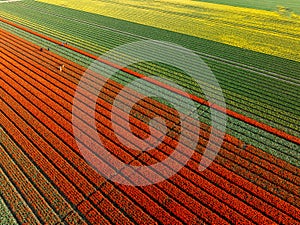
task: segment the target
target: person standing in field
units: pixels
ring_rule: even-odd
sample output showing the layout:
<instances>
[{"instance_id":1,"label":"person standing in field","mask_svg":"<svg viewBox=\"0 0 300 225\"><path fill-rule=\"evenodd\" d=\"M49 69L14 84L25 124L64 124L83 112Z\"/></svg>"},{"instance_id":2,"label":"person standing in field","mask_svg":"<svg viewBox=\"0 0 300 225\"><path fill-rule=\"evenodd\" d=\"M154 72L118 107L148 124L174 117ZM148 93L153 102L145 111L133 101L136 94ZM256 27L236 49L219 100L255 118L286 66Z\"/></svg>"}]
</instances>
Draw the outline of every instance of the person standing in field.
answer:
<instances>
[{"instance_id":1,"label":"person standing in field","mask_svg":"<svg viewBox=\"0 0 300 225\"><path fill-rule=\"evenodd\" d=\"M64 68L64 64L63 64L60 66L59 67L60 72L62 72Z\"/></svg>"}]
</instances>

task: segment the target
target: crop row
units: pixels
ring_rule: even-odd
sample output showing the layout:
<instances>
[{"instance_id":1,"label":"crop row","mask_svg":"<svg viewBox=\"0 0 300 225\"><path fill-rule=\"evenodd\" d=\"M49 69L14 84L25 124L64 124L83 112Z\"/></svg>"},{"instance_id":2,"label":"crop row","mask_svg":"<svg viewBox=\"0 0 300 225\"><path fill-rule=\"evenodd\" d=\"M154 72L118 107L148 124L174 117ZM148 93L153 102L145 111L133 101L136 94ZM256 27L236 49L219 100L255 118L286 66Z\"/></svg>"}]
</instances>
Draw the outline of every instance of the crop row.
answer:
<instances>
[{"instance_id":1,"label":"crop row","mask_svg":"<svg viewBox=\"0 0 300 225\"><path fill-rule=\"evenodd\" d=\"M93 44L93 37L89 36L88 33L84 32L85 36L81 36L81 38L74 42L76 43L74 44L78 44L78 42L82 42L82 44L86 43L86 44L90 45L85 47L89 50L95 49L93 50L96 51L98 54L100 50L100 54L101 52L101 48L99 49L99 45L93 47L92 42ZM68 26L63 30L71 32L73 30ZM57 35L63 37L63 36L58 33L52 33L53 35L57 37ZM37 29L41 29L45 31L45 27L37 27ZM76 40L76 36L73 36L76 34L72 34L72 36L73 40ZM118 42L113 45L115 46L120 44L122 43ZM86 39L90 40L87 42L84 40ZM77 36L80 35L77 31ZM111 36L109 36L108 39L111 39ZM77 29L72 29L78 31L78 27ZM83 41L83 37L85 38ZM71 41L72 43L72 40L68 40ZM269 87L272 88L272 87L273 86ZM83 29L85 28L80 28ZM53 31L48 31L51 32ZM56 22L58 22L57 20ZM65 39L64 37L63 39ZM106 49L108 49L107 47ZM25 21L24 22L25 24Z\"/></svg>"},{"instance_id":2,"label":"crop row","mask_svg":"<svg viewBox=\"0 0 300 225\"><path fill-rule=\"evenodd\" d=\"M268 123L280 129L283 129L287 132L297 135L299 128L295 124L289 114L296 112L295 107L297 107L297 99L293 101L292 95L284 96L286 91L282 90L282 95L278 93L279 89L275 86L269 84L268 92L265 91L266 87L258 88L261 81L257 83L257 81L251 85L249 83L241 89L239 84L235 82L240 81L236 76L242 74L238 71L231 74L236 74L234 78L229 78L232 67L225 68L228 72L221 72L225 69L216 70L216 73L221 76L220 82L221 81L225 83L220 85L224 88L228 105L234 110L243 109L250 109L252 110L243 111L245 114ZM90 44L93 40L87 36L86 32L85 35L79 38L76 43L81 43L83 47L90 50L99 51L99 46L94 47ZM248 98L253 99L260 104L251 104L247 101L240 102L236 100L236 93L240 96L246 95ZM275 113L275 115L267 112L271 111L264 108L269 106L267 105L272 105L272 107L270 106L272 112L277 108L281 108L281 113ZM157 68L159 69L151 72L157 75L161 73L157 72L162 68ZM69 41L71 42L75 40L73 36L70 36ZM53 36L60 35L51 30ZM67 27L65 31L69 29L74 31L73 27ZM274 87L273 95L268 94ZM89 42L84 41L83 38L90 39ZM172 75L171 79L175 79L176 81L176 76ZM193 89L194 88L187 84L189 89ZM291 118L286 121L281 117L286 118ZM289 92L292 92L293 89L289 87ZM38 30L42 29L45 30L43 27L39 27ZM145 65L144 67L140 70L145 71ZM228 87L228 79L231 83ZM177 82L182 84L181 79ZM153 65L149 65L150 67L153 68ZM63 37L63 33L59 36ZM226 74L226 78L225 80L224 74ZM165 74L170 74L169 71ZM288 110L291 113L287 113ZM84 44L86 42L87 46ZM250 81L248 78L246 80ZM281 86L282 89L282 83Z\"/></svg>"},{"instance_id":3,"label":"crop row","mask_svg":"<svg viewBox=\"0 0 300 225\"><path fill-rule=\"evenodd\" d=\"M294 133L296 136L299 131L299 128L296 124L297 119L299 116L295 109L298 108L296 98L293 103L293 96L286 97L285 95L285 99L290 99L283 101L284 97L282 95L282 99L276 98L267 92L264 92L263 96L257 92L258 93L245 92L242 87L244 83L240 83L240 87L234 88L234 84L229 88L227 87L222 89L225 95L226 102L229 108L235 111L240 110L246 115L257 120L262 121L275 127ZM191 93L196 93L197 96L199 96L199 91L195 85L187 83L187 78L174 75L169 75L172 73L165 71L167 72L155 72L155 74L158 74L163 77L169 79L174 80L173 77L176 77L175 82L184 86ZM228 83L234 79L227 78L223 80ZM151 68L152 74L153 74L154 65L148 67ZM260 100L255 100L254 97L255 97ZM277 107L273 106L277 103ZM222 81L223 78L218 80ZM237 81L239 79L235 79Z\"/></svg>"},{"instance_id":4,"label":"crop row","mask_svg":"<svg viewBox=\"0 0 300 225\"><path fill-rule=\"evenodd\" d=\"M1 183L1 196L5 199L7 203L6 204L10 209L11 212L13 212L15 217L17 221L20 221L20 223L29 223L35 225L35 224L39 224L39 220L38 219L34 214L34 213L30 207L25 203L24 204L24 199L20 195L7 176L4 172L2 168L0 168L1 176L0 175ZM0 149L4 151L4 150L1 145Z\"/></svg>"},{"instance_id":5,"label":"crop row","mask_svg":"<svg viewBox=\"0 0 300 225\"><path fill-rule=\"evenodd\" d=\"M280 149L284 151L286 150ZM296 153L294 151L291 152ZM289 149L291 149L290 147ZM272 143L273 143L273 142L272 141ZM271 150L271 152L272 152L272 151ZM289 152L289 151L288 150L288 152Z\"/></svg>"},{"instance_id":6,"label":"crop row","mask_svg":"<svg viewBox=\"0 0 300 225\"><path fill-rule=\"evenodd\" d=\"M25 180L29 180L33 184L40 184L35 186L35 187L43 197L48 202L58 215L61 218L65 218L72 210L71 206L64 199L60 194L43 175L27 156L22 152L10 138L8 138L3 140L3 143L6 148L7 153L12 157L7 161L14 161L19 168L26 177ZM19 169L15 169L16 171Z\"/></svg>"},{"instance_id":7,"label":"crop row","mask_svg":"<svg viewBox=\"0 0 300 225\"><path fill-rule=\"evenodd\" d=\"M57 77L56 79L62 79L58 77ZM52 72L53 75L51 76L54 76L54 74ZM50 77L48 76L50 75L46 76L47 77ZM35 66L39 67L36 65L35 65ZM57 81L56 84L57 86ZM11 55L10 57L12 57ZM44 79L46 79L45 77ZM48 84L47 86L49 86ZM41 73L40 72L40 74L41 74ZM49 73L48 72L48 74L49 74ZM48 79L49 79L50 78L48 78ZM37 115L36 114L36 116L37 116Z\"/></svg>"},{"instance_id":8,"label":"crop row","mask_svg":"<svg viewBox=\"0 0 300 225\"><path fill-rule=\"evenodd\" d=\"M94 189L91 189L91 184L87 183L83 177L77 174L76 174L75 170L70 167L68 162L63 160L54 152L55 147L53 151L50 145L49 147L41 142L41 139L36 137L30 141L37 143L42 146L40 147L44 149L44 155L52 162L55 167L60 167L59 169L61 174L58 174L53 171L49 171L49 165L44 162L45 166L38 165L44 171L49 178L56 186L69 200L72 204L77 205L81 204L81 202L85 200L80 196L81 194L74 190L79 188L80 192L87 196L88 196L94 192ZM95 173L88 168L85 164L77 162L76 166L76 170L86 171L85 172L91 180L91 176L94 180L94 183L99 183L103 182L103 178L99 179L99 175L92 177ZM70 150L64 154L68 154L68 160L79 161L78 155L77 157L72 157L72 150ZM18 116L12 113L13 118L10 118L20 123L19 127L23 124L18 120ZM50 141L52 137L52 145L55 140L50 134L47 134L51 137L47 139ZM38 131L30 131L31 137L36 132ZM35 127L39 132L41 135L41 128ZM68 186L67 180L70 180L72 184ZM60 148L56 147L58 149L61 151L66 150L61 147ZM52 175L48 175L47 171L51 172ZM18 110L21 114L22 111L19 108ZM34 157L34 161L37 161L36 157ZM89 208L93 208L92 204ZM103 218L103 221L107 221L107 220ZM13 132L14 136L17 133ZM101 207L98 214L101 212ZM45 130L44 133L48 133ZM37 150L41 152L41 149ZM114 218L118 220L118 217ZM60 177L62 179L57 179Z\"/></svg>"},{"instance_id":9,"label":"crop row","mask_svg":"<svg viewBox=\"0 0 300 225\"><path fill-rule=\"evenodd\" d=\"M60 220L57 214L45 199L43 195L42 197L33 184L21 170L11 158L7 152L9 150L2 150L1 153L1 157L2 167L5 172L14 186L19 190L20 194L24 197L24 201L28 203L28 202L34 212L38 212L37 216L43 224L44 223L51 220L55 223L59 222ZM18 154L17 150L14 154ZM65 212L63 208L62 213ZM10 146L6 146L9 148Z\"/></svg>"},{"instance_id":10,"label":"crop row","mask_svg":"<svg viewBox=\"0 0 300 225\"><path fill-rule=\"evenodd\" d=\"M53 20L57 20L52 17L57 17L65 20L72 21L74 26L80 24L82 29L86 29L88 35L88 29L92 28L93 31L98 30L102 34L115 34L108 37L113 39L116 37L123 39L125 42L140 39L145 37L133 33L139 32L147 36L151 34L154 37L148 37L151 39L158 39L163 38L163 36L167 36L169 41L170 38L176 42L177 38L181 40L181 44L188 44L195 45L190 49L196 49L200 47L203 52L216 51L219 53L215 55L229 54L227 56L236 57L234 61L238 62L240 61L245 64L253 63L257 64L261 64L261 69L269 68L266 70L278 70L285 69L278 74L282 74L293 77L299 75L292 72L293 71L298 71L292 69L293 62L263 54L248 51L244 49L239 49L231 46L223 45L219 43L209 41L195 38L162 30L141 26L124 21L120 21L104 18L99 15L95 15L83 12L77 12L73 10L48 4L36 3L25 3L20 3L20 12L24 6L27 13L33 13L29 11L37 11L47 16L51 15ZM214 45L220 45L217 47L210 48ZM207 42L203 46L200 42ZM189 37L192 41L185 40ZM241 54L244 50L247 54ZM274 64L282 66L274 67ZM132 34L127 31L133 30ZM155 38L155 36L161 36L160 38ZM282 64L280 61L287 61ZM297 62L294 66L297 68ZM101 19L101 23L99 22L99 18ZM76 15L74 14L79 14L80 16ZM285 65L288 69L286 70Z\"/></svg>"},{"instance_id":11,"label":"crop row","mask_svg":"<svg viewBox=\"0 0 300 225\"><path fill-rule=\"evenodd\" d=\"M61 37L62 40L69 39L67 40L76 45L78 45L79 44L89 51L91 51L97 53L104 53L102 52L112 47L106 47L105 49L101 50L102 48L98 45L100 44L96 44L95 39L98 39L94 37L89 35L89 33L85 32L81 32L85 34L83 35L80 34L82 33L78 33L78 28L79 27L72 27L68 26L64 28L64 31L68 31L71 35L70 37L66 36L63 39L63 33L56 33L53 31L48 31L55 37ZM46 32L45 26L41 26L37 27L34 27L38 30L43 30L45 34ZM112 46L116 46L122 44L121 42L117 42ZM21 20L21 22L25 23L30 26L33 26L29 23ZM108 36L107 39L111 40L113 36ZM273 89L272 85L268 85L271 90ZM80 30L81 29L85 29L86 28L81 26ZM283 88L281 83L279 88ZM76 30L77 32L75 33L73 35L74 30ZM254 83L259 85L261 84L259 83ZM53 27L53 30L55 30L55 27ZM77 37L81 37L78 40ZM269 78L267 82L270 82ZM74 24L70 26L75 26ZM289 90L291 89L287 89L285 90ZM45 24L43 25L48 25L46 24Z\"/></svg>"},{"instance_id":12,"label":"crop row","mask_svg":"<svg viewBox=\"0 0 300 225\"><path fill-rule=\"evenodd\" d=\"M68 170L68 172L63 174L70 179L75 180L73 179L78 179L80 176L74 174L70 174L71 172L71 170ZM84 188L85 189L91 185L83 184L83 180L79 181L81 182L76 181L72 184L75 186L76 186L80 185L80 189ZM172 219L172 216L169 215L164 212L162 215L163 215L164 220L170 220L171 223ZM58 162L57 159L60 157L56 156L56 160L52 159L54 160L55 164L62 165L64 165L65 168L67 164L62 162ZM48 141L52 140L51 142L55 144L55 142L54 140L58 138L53 137L52 135L52 138L48 132ZM74 160L77 158L78 161L78 157L70 157L70 153L72 153L72 151L70 148L68 159ZM100 179L99 178L94 181L94 182L100 182L100 183L97 184L100 186L101 182L100 181L102 180L103 183L103 179ZM50 153L51 149L50 151L49 147L44 150L48 151L48 157L51 156ZM80 198L76 197L76 201L81 205ZM134 214L130 214L133 219L137 219L135 215ZM63 148L61 147L56 147L53 149L58 149L63 150ZM99 212L97 212L98 215L101 215L98 213L100 212L104 209L98 208ZM139 209L133 203L132 206L135 209ZM94 173L89 172L87 175L91 176ZM121 210L122 211L121 209L112 209L113 211L117 211ZM79 168L77 163L76 167L77 169L81 169ZM14 118L17 118L18 116L14 115L13 119ZM42 134L44 133L40 130L39 133ZM123 202L117 202L119 203L114 203L116 204L120 204ZM160 208L157 204L156 207L158 209ZM31 130L30 134L35 132ZM143 213L141 213L145 216L147 214ZM43 144L42 147L46 148L45 147ZM118 219L118 217L117 217L113 219ZM173 219L173 222L177 221ZM20 112L21 112L19 108L18 110ZM35 112L36 112L36 110L32 111ZM43 134L44 138L46 137ZM123 209L126 210L130 210L128 209ZM24 101L25 102L26 102L25 98ZM39 129L41 128L35 127ZM63 191L67 193L69 192ZM149 205L151 205L149 201ZM94 222L98 222L100 221L96 221ZM55 127L51 128L54 129L54 128ZM64 184L64 182L61 183ZM67 197L70 198L70 196ZM160 209L160 210L164 211L161 209ZM20 124L22 123L17 123ZM41 143L39 144L41 145ZM85 170L87 170L86 168ZM61 188L60 186L59 188ZM120 194L122 194L121 192ZM120 215L122 215L121 213ZM140 214L139 216L141 216ZM143 218L142 216L141 218ZM27 120L28 122L28 119ZM85 172L86 174L86 171ZM143 194L142 195L143 197Z\"/></svg>"},{"instance_id":13,"label":"crop row","mask_svg":"<svg viewBox=\"0 0 300 225\"><path fill-rule=\"evenodd\" d=\"M164 220L170 220L170 222L172 221L171 218L173 217L168 216L165 212L163 213L162 213ZM71 171L68 170L68 174L64 174L67 176L74 179L74 178L78 178L78 175L74 177L74 173L71 177L69 176L73 174L69 174ZM82 179L81 182L76 182L77 186L78 185L80 184L81 188L84 187L86 188L86 183L84 186L83 181ZM66 165L66 161L65 163L59 162L58 162L56 158L56 163L58 163L64 165L64 168ZM149 207L154 204L150 204L149 200L148 202L147 200L148 206ZM16 116L12 114L9 115L13 115L14 120L16 120ZM47 155L50 155L49 149L45 149L49 152L48 153ZM135 218L135 216L134 214L130 215L134 218ZM156 204L156 209L158 210L159 208ZM52 139L50 140L54 141L53 138L53 137L51 137ZM112 210L115 211L119 211L116 209ZM19 120L18 122L17 120L18 124L20 124ZM67 195L69 199L71 197ZM20 112L20 109L17 110ZM42 147L46 147L44 146L42 145ZM104 209L100 208L98 209L102 209L102 210ZM31 133L34 131L29 132ZM64 184L64 182L61 183ZM73 185L75 185L74 182ZM79 197L75 198L78 199L78 198ZM175 221L175 220L173 221L174 223ZM82 204L81 202L80 205ZM116 219L118 218L113 218ZM65 190L64 192L66 192ZM119 202L118 204L120 204ZM128 210L127 208L126 210ZM57 159L57 156L56 157Z\"/></svg>"},{"instance_id":14,"label":"crop row","mask_svg":"<svg viewBox=\"0 0 300 225\"><path fill-rule=\"evenodd\" d=\"M244 130L245 125L243 124L237 126L237 122L240 123L237 121L233 123L232 122L228 123L229 127L228 132L232 133L232 134L236 135L249 143L255 144L257 147L261 147L262 148L268 152L288 161L296 165L297 165L298 160L290 157L291 156L286 155L286 153L295 155L297 152L293 150L295 150L295 146L290 146L290 144L278 139L274 136L269 135L260 131L259 130L259 135L256 130L250 126L247 126L246 130ZM127 82L122 80L124 77L128 77L128 75L124 73L123 72L121 79L118 79L118 82ZM204 122L209 122L209 116L208 114L207 118L202 118ZM264 137L263 143L261 140L261 136L271 136L267 138L265 139ZM59 52L63 49L58 48ZM245 131L250 131L251 129L252 133L247 132ZM284 144L284 146L289 146L287 147L283 147L282 144Z\"/></svg>"},{"instance_id":15,"label":"crop row","mask_svg":"<svg viewBox=\"0 0 300 225\"><path fill-rule=\"evenodd\" d=\"M40 0L43 2L85 11L136 23L148 26L155 27L189 35L243 48L274 55L293 60L299 61L299 56L297 48L297 42L299 35L300 25L296 19L292 20L277 16L276 14L265 11L254 10L230 7L222 5L209 5L206 3L197 1L173 4L173 2L156 2L152 5L141 2L137 3L131 0L127 0L117 4L109 2L104 4L100 2L88 4L92 2L80 1L74 5L72 2L59 2L48 0ZM193 7L192 11L185 6ZM268 40L268 45L264 44Z\"/></svg>"},{"instance_id":16,"label":"crop row","mask_svg":"<svg viewBox=\"0 0 300 225\"><path fill-rule=\"evenodd\" d=\"M273 65L273 68L268 68L271 70L276 69L274 70L281 69L287 67L288 67L288 70L283 70L285 71L281 72L282 74L289 75L290 72L293 77L297 76L296 70L293 69L294 67L290 61L287 61L283 63L276 62L281 60L277 58L272 59L272 61L267 61L267 62L264 60L271 57L262 54L258 54L258 56L262 56L256 61L253 63L262 62L264 67L263 68L266 66ZM92 15L88 15L89 18L90 16L92 21L93 20L94 27L98 27L98 26L102 29L103 27L103 29L111 31L111 28L107 27L104 27L98 24L95 24L96 20L95 19ZM73 15L71 14L76 12L69 12L70 10L63 8L56 8L57 13L58 12L63 11L68 11L68 16ZM240 60L245 60L248 61L244 63L248 63L251 62L251 58L246 58L244 53L244 57L240 57ZM293 127L293 129L297 129L297 123L292 123L292 120L290 124L288 125ZM283 158L288 159L283 155L280 153L278 155L276 151L274 154ZM257 142L252 142L255 143L257 147L258 146L264 146L264 144ZM268 148L264 149L270 152L273 152L274 146L272 148ZM229 54L229 56L239 56L242 54L240 53L238 54ZM280 150L278 151L281 151L286 152L281 147L277 147L275 148ZM253 53L247 52L246 56L250 56L255 54ZM49 7L51 11L52 6L46 5L42 6L46 8ZM61 27L65 30L69 27L73 25L71 24L70 24L66 27ZM55 27L53 27L53 30L58 29L60 29L60 27L55 25ZM226 53L229 51L219 51L219 54ZM76 24L77 22L84 23L84 21L80 21L77 19L75 23L72 24ZM226 47L237 51L237 49L232 48L229 46ZM85 13L79 13L84 17L85 17ZM287 118L291 118L290 114L285 117ZM127 35L125 36L131 36L130 33L126 33ZM289 132L296 132L289 129L288 133ZM149 33L144 29L143 28L143 32ZM272 112L275 111L270 109L265 111L267 111L267 112L271 110ZM256 58L257 57L252 57L252 62L254 58L255 60ZM275 67L274 66L275 64L281 66ZM298 111L296 110L292 110L294 113ZM109 38L113 37L110 33ZM121 32L124 37L124 32L119 31ZM209 43L212 44L217 45L217 43ZM161 30L160 30L163 34L165 32ZM203 49L203 51L207 51L207 49ZM254 136L254 138L258 139L258 137ZM246 136L245 140L249 140ZM40 8L41 12L44 9ZM209 52L212 49L208 48ZM275 86L272 83L271 87ZM279 127L280 130L284 127ZM295 159L290 162L295 162ZM75 29L77 30L80 28L78 27ZM133 38L136 40L137 36ZM255 107L255 103L251 105L253 106L254 105ZM112 27L115 24L111 24ZM86 35L89 32L85 32ZM295 134L297 137L297 131ZM131 28L127 27L125 27L129 29ZM276 124L278 120L274 123ZM154 33L158 34L156 33L158 32L153 32ZM272 144L273 146L273 143L269 143ZM71 19L69 18L68 18L66 19ZM117 31L115 30L114 30L112 31ZM221 46L220 46L218 47L223 47ZM239 60L235 59L238 61L239 61ZM270 124L273 125L273 123ZM252 129L250 128L249 128L247 129Z\"/></svg>"},{"instance_id":17,"label":"crop row","mask_svg":"<svg viewBox=\"0 0 300 225\"><path fill-rule=\"evenodd\" d=\"M109 32L113 31L117 36L121 36L125 40L134 40L142 38L157 39L167 41L171 39L176 43L196 51L214 55L215 56L220 56L233 61L252 66L265 70L270 71L290 77L299 77L300 73L297 73L298 63L293 61L280 58L260 53L252 52L248 50L235 47L207 40L168 31L151 27L143 26L125 21L110 18L99 15L74 10L49 4L45 4L40 2L33 2L26 1L17 3L19 6L17 10L14 6L7 5L3 8L3 12L11 12L12 8L14 13L20 13L20 15L26 15L23 13L31 13L33 10L35 17L37 12L43 14L43 16L49 15L57 17L73 22L73 24L79 23L83 27L88 27L101 33ZM55 27L53 28L57 29L60 27Z\"/></svg>"}]
</instances>

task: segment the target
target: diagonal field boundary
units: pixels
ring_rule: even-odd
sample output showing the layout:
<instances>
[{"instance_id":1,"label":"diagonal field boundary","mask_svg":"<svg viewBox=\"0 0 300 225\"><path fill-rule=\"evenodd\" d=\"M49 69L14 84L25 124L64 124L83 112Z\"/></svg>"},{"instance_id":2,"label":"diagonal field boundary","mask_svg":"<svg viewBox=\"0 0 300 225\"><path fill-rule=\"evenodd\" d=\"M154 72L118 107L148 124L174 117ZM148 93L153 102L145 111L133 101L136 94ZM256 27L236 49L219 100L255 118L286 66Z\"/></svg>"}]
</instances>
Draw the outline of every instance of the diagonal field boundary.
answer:
<instances>
[{"instance_id":1,"label":"diagonal field boundary","mask_svg":"<svg viewBox=\"0 0 300 225\"><path fill-rule=\"evenodd\" d=\"M89 53L77 48L64 43L42 34L34 31L5 19L0 17L0 21L7 24L15 27L29 33L51 42L83 55L90 58L98 61L112 67L120 70L129 74L145 80L151 83L166 89L180 95L184 97L187 96L185 92L178 89L172 87L164 83L162 83L154 79L147 77L144 75L126 68L124 68L107 60L102 59L99 57ZM196 96L192 94L189 94L189 97L194 101L218 111L226 114L231 117L239 120L253 126L265 131L269 133L282 138L293 143L300 145L300 138L289 134L285 132L270 126L238 113L211 103L202 98Z\"/></svg>"}]
</instances>

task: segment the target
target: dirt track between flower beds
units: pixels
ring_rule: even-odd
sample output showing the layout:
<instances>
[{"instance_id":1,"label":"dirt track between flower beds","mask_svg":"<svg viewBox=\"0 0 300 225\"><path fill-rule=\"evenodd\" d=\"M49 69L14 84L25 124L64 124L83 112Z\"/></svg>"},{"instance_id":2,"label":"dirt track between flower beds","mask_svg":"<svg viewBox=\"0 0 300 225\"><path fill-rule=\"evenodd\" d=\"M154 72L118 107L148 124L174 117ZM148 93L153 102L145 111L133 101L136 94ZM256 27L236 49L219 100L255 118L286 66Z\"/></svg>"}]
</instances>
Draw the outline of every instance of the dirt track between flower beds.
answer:
<instances>
[{"instance_id":1,"label":"dirt track between flower beds","mask_svg":"<svg viewBox=\"0 0 300 225\"><path fill-rule=\"evenodd\" d=\"M38 221L43 224L55 217L55 222L71 221L76 218L81 223L98 224L102 223L137 224L148 223L179 224L183 223L198 224L202 222L217 224L272 224L273 222L285 224L298 224L300 219L299 169L256 148L247 145L233 137L227 135L217 158L207 170L199 173L198 165L208 140L210 128L204 124L201 124L198 147L190 161L178 174L167 180L158 184L145 187L131 187L115 184L97 174L83 159L74 139L72 129L72 103L77 84L86 69L48 51L40 51L40 47L28 42L1 29L0 46L0 67L1 81L0 90L1 106L0 110L1 132L1 157L4 161L1 165L1 181L7 184L0 188L6 201L20 223ZM143 153L135 151L124 146L115 137L110 119L111 115L112 101L122 88L120 84L110 81L99 98L96 110L97 125L99 134L106 142L107 150L124 162L133 165L149 165L166 158L172 151L180 134L174 128L178 122L178 117L175 111L159 103L147 98L139 102L132 112L136 115L131 117L132 129L139 137L147 136L148 126L140 118L151 118L158 115L166 119L168 128L172 128L175 134L165 137L163 143L156 149ZM135 100L136 93L132 91L127 95L121 96L125 104ZM88 103L91 92L80 93ZM21 210L16 206L15 196L23 205ZM65 69L61 73L58 67L65 64ZM104 78L94 73L95 80ZM28 220L24 219L24 213L28 213ZM119 109L120 115L122 121L122 109ZM196 130L191 126L191 132ZM98 140L93 140L96 145Z\"/></svg>"}]
</instances>

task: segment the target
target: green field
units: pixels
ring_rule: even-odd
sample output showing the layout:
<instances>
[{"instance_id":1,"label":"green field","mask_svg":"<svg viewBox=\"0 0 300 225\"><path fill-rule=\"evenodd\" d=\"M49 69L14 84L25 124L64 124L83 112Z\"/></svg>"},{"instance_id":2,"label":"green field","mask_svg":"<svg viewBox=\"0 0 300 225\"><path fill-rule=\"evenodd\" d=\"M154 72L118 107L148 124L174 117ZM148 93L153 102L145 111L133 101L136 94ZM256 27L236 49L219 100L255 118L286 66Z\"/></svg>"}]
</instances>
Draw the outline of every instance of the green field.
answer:
<instances>
[{"instance_id":1,"label":"green field","mask_svg":"<svg viewBox=\"0 0 300 225\"><path fill-rule=\"evenodd\" d=\"M299 137L300 131L300 102L299 98L300 88L300 77L299 62L247 50L187 35L103 16L34 1L24 1L1 5L0 16L23 25L57 39L64 41L97 55L101 54L117 46L140 40L152 39L172 42L193 50L211 67L223 90L228 108L262 122ZM227 132L294 164L299 164L299 147L236 120L230 119ZM145 63L136 65L131 68L147 75L154 75L170 79L185 87L192 93L204 98L203 94L186 76L178 71L153 63ZM91 60L22 32L1 23L0 26L42 46L50 46L51 50L71 59L76 62L87 67L91 62ZM123 74L115 79L124 84L133 78L127 74ZM205 113L202 120L209 123L209 114Z\"/></svg>"},{"instance_id":2,"label":"green field","mask_svg":"<svg viewBox=\"0 0 300 225\"><path fill-rule=\"evenodd\" d=\"M298 14L300 14L300 5L298 0L268 0L264 1L258 0L203 0L193 0L196 1L200 1L213 3L220 4L236 6L241 7L246 7L250 8L266 10L271 11L277 11L277 6L282 6L286 7L290 9L294 12Z\"/></svg>"},{"instance_id":3,"label":"green field","mask_svg":"<svg viewBox=\"0 0 300 225\"><path fill-rule=\"evenodd\" d=\"M228 6L203 2L176 0L155 1L151 0L137 1L139 0L109 1L103 1L81 0L74 1L62 0L37 0L40 2L96 14L148 26L197 37L249 50L285 58L296 61L300 61L300 41L299 37L300 29L299 16L291 13L287 16L287 12L272 12L247 8Z\"/></svg>"}]
</instances>

